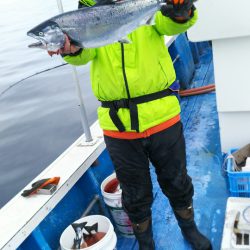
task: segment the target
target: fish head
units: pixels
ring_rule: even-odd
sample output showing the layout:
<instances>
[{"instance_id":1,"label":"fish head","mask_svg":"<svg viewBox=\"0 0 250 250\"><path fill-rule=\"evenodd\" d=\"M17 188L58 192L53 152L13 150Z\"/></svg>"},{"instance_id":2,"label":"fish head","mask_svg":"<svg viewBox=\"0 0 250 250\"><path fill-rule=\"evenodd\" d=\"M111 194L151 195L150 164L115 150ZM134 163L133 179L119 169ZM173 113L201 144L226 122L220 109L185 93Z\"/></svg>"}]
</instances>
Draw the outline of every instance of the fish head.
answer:
<instances>
[{"instance_id":1,"label":"fish head","mask_svg":"<svg viewBox=\"0 0 250 250\"><path fill-rule=\"evenodd\" d=\"M64 46L65 40L65 35L57 23L52 21L46 21L35 27L29 31L28 30L27 35L34 38L38 40L38 42L29 45L28 47L31 48L40 48L55 52L57 51Z\"/></svg>"}]
</instances>

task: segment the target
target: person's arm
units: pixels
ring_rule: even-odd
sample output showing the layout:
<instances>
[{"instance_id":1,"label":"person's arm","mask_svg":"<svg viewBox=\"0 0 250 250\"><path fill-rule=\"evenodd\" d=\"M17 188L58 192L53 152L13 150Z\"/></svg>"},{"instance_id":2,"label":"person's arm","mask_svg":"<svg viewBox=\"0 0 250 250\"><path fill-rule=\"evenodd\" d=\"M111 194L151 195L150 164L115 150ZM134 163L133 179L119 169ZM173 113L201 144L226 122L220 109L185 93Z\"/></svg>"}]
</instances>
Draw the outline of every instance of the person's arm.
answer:
<instances>
[{"instance_id":1,"label":"person's arm","mask_svg":"<svg viewBox=\"0 0 250 250\"><path fill-rule=\"evenodd\" d=\"M88 49L83 49L76 46L72 44L71 43L67 35L65 35L65 43L63 48L62 48L56 52L48 51L48 54L51 56L55 54L60 54L67 63L71 64L76 66L81 65L87 64L89 61L93 60L96 55L96 49L92 48Z\"/></svg>"},{"instance_id":2,"label":"person's arm","mask_svg":"<svg viewBox=\"0 0 250 250\"><path fill-rule=\"evenodd\" d=\"M193 0L167 0L167 5L162 7L161 11L157 12L155 20L155 27L158 32L162 35L170 35L168 36L179 34L184 32L193 25L197 21L198 15L197 11L194 6L193 4Z\"/></svg>"},{"instance_id":3,"label":"person's arm","mask_svg":"<svg viewBox=\"0 0 250 250\"><path fill-rule=\"evenodd\" d=\"M78 52L78 53L66 55L64 53L63 58L67 63L77 66L86 64L95 58L96 54L96 49L92 48L88 48L90 49L80 49Z\"/></svg>"},{"instance_id":4,"label":"person's arm","mask_svg":"<svg viewBox=\"0 0 250 250\"><path fill-rule=\"evenodd\" d=\"M68 63L76 66L81 65L87 64L87 63L95 58L96 54L96 49L92 48L87 49L83 49L75 46L71 44L69 39L66 35L66 40L65 44L63 48L59 50L59 54L61 54L64 60Z\"/></svg>"}]
</instances>

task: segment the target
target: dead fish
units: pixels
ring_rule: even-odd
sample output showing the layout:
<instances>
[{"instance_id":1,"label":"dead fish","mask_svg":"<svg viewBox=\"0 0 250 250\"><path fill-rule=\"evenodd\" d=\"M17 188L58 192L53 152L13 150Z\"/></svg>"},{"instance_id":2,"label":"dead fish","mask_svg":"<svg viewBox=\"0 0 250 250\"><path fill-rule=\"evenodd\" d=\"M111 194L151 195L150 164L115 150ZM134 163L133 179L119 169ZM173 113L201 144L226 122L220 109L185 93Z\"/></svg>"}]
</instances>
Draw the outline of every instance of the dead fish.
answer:
<instances>
[{"instance_id":1,"label":"dead fish","mask_svg":"<svg viewBox=\"0 0 250 250\"><path fill-rule=\"evenodd\" d=\"M96 48L117 42L129 43L131 42L126 36L140 26L145 25L154 25L154 14L161 9L161 6L166 4L165 1L159 0L123 0L114 2L109 0L102 1L94 6L64 13L56 16L40 24L27 32L27 35L37 39L39 42L29 45L30 48L41 48L46 49L49 51L57 51L64 46L66 33L73 45L83 48Z\"/></svg>"}]
</instances>

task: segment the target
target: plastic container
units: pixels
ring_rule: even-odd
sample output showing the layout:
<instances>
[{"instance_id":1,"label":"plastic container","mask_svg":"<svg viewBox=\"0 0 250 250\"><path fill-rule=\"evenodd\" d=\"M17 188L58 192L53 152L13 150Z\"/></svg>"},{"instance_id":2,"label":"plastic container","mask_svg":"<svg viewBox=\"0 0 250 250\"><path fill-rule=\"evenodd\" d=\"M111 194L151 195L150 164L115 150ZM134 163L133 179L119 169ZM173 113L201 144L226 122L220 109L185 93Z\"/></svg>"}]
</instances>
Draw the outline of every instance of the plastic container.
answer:
<instances>
[{"instance_id":1,"label":"plastic container","mask_svg":"<svg viewBox=\"0 0 250 250\"><path fill-rule=\"evenodd\" d=\"M250 249L250 219L249 208L250 203L249 202L249 198L244 198L230 197L227 202L227 206L226 210L224 227L223 232L221 247L221 250L227 250ZM241 236L237 241L237 236L235 233L234 229L236 224L235 223L235 219L238 212L240 214L239 219L237 226L237 230L241 235Z\"/></svg>"},{"instance_id":2,"label":"plastic container","mask_svg":"<svg viewBox=\"0 0 250 250\"><path fill-rule=\"evenodd\" d=\"M228 159L227 164L227 173L229 185L229 189L232 196L237 197L250 197L250 172L238 172L233 170L233 159ZM230 155L235 151L238 149L232 149L227 153Z\"/></svg>"},{"instance_id":3,"label":"plastic container","mask_svg":"<svg viewBox=\"0 0 250 250\"><path fill-rule=\"evenodd\" d=\"M102 182L101 186L101 190L104 200L105 203L108 207L110 211L118 230L123 236L128 237L134 237L133 231L130 220L129 220L128 216L122 207L121 197L122 191L123 190L119 189L113 193L111 193L105 192L105 187L115 180L116 179L116 175L114 172L113 174L109 176Z\"/></svg>"},{"instance_id":4,"label":"plastic container","mask_svg":"<svg viewBox=\"0 0 250 250\"><path fill-rule=\"evenodd\" d=\"M116 248L117 238L112 224L108 218L104 216L100 215L93 215L89 216L86 216L74 222L76 223L87 222L87 225L92 225L96 223L98 223L98 232L105 232L106 234L103 238L93 245L86 248L82 248L85 250L113 250ZM63 232L60 238L60 245L62 250L72 250L72 247L74 242L75 232L72 226L70 224Z\"/></svg>"}]
</instances>

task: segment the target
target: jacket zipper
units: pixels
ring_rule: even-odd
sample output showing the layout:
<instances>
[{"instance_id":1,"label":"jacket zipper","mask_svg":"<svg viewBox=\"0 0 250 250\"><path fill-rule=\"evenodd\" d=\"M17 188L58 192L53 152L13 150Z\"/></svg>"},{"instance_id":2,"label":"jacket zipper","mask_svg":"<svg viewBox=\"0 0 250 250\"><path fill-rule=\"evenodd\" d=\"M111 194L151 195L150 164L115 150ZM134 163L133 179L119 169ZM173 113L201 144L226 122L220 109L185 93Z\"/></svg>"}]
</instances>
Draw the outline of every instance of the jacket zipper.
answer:
<instances>
[{"instance_id":1,"label":"jacket zipper","mask_svg":"<svg viewBox=\"0 0 250 250\"><path fill-rule=\"evenodd\" d=\"M125 44L121 43L121 49L122 65L122 69L124 81L127 94L129 100L131 98L128 85L127 77L125 67L125 62L124 49L124 45Z\"/></svg>"}]
</instances>

